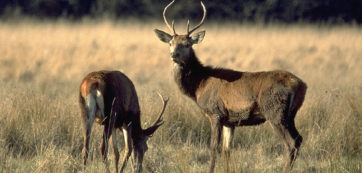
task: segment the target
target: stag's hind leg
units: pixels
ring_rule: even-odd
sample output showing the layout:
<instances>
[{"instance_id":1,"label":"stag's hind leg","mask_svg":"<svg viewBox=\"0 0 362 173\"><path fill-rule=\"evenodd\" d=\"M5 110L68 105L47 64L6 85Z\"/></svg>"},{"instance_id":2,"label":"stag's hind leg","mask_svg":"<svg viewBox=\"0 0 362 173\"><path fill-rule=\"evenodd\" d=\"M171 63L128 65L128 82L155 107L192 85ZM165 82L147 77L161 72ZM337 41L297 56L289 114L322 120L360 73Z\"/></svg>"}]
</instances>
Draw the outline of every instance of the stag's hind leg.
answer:
<instances>
[{"instance_id":1,"label":"stag's hind leg","mask_svg":"<svg viewBox=\"0 0 362 173\"><path fill-rule=\"evenodd\" d=\"M296 106L295 101L296 97L288 90L284 88L280 87L276 87L269 90L263 97L261 101L262 108L262 112L270 123L275 131L279 136L282 140L285 146L286 152L285 164L283 170L284 173L290 172L293 166L294 161L297 156L297 153L302 141L302 138L298 132L295 127L294 120L295 115L298 109L298 106Z\"/></svg>"},{"instance_id":2,"label":"stag's hind leg","mask_svg":"<svg viewBox=\"0 0 362 173\"><path fill-rule=\"evenodd\" d=\"M271 122L271 124L273 128L280 137L282 140L285 146L286 152L286 159L285 164L283 170L284 173L290 172L293 166L295 159L296 159L299 148L302 142L302 138L294 126L294 122L289 122L289 124L288 125L281 123L277 123Z\"/></svg>"},{"instance_id":3,"label":"stag's hind leg","mask_svg":"<svg viewBox=\"0 0 362 173\"><path fill-rule=\"evenodd\" d=\"M294 119L297 110L293 110L292 106L286 105L287 106L280 106L280 112L276 111L275 117L269 121L273 128L280 137L282 140L285 146L286 152L285 164L283 170L284 173L290 172L293 166L293 165L298 153L298 151L302 142L302 137L297 130L295 126ZM290 105L294 104L293 103L293 99L290 103Z\"/></svg>"}]
</instances>

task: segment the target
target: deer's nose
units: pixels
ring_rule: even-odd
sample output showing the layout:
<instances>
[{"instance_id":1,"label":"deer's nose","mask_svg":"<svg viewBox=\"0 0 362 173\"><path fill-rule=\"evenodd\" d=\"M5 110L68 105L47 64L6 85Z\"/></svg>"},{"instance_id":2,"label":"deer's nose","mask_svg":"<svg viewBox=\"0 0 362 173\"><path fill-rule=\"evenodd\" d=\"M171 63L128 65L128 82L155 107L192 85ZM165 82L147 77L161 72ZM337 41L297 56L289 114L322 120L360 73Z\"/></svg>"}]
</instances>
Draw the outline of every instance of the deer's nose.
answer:
<instances>
[{"instance_id":1,"label":"deer's nose","mask_svg":"<svg viewBox=\"0 0 362 173\"><path fill-rule=\"evenodd\" d=\"M175 58L179 57L180 54L177 52L172 52L171 55L174 59Z\"/></svg>"}]
</instances>

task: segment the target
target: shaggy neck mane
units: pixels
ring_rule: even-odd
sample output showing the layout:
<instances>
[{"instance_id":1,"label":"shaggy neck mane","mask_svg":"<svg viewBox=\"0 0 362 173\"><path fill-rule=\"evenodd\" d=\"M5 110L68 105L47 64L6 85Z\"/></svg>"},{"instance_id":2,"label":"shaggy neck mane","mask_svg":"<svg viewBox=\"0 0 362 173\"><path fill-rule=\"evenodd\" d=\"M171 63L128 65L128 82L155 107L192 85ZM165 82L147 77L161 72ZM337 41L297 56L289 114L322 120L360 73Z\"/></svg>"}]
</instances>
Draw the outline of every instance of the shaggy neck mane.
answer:
<instances>
[{"instance_id":1,"label":"shaggy neck mane","mask_svg":"<svg viewBox=\"0 0 362 173\"><path fill-rule=\"evenodd\" d=\"M192 48L189 57L189 61L186 65L182 65L178 64L174 69L174 78L178 86L183 93L195 100L196 98L195 94L197 89L202 81L207 79L210 77L218 78L230 82L240 79L243 74L242 72L231 70L230 69L216 68L211 67L202 65L196 56L194 51Z\"/></svg>"},{"instance_id":2,"label":"shaggy neck mane","mask_svg":"<svg viewBox=\"0 0 362 173\"><path fill-rule=\"evenodd\" d=\"M211 67L206 67L202 65L196 56L193 50L191 49L189 57L189 62L185 65L180 65L178 64L174 69L174 77L177 84L181 91L188 96L194 99L195 99L195 93L201 81L207 78L210 74Z\"/></svg>"}]
</instances>

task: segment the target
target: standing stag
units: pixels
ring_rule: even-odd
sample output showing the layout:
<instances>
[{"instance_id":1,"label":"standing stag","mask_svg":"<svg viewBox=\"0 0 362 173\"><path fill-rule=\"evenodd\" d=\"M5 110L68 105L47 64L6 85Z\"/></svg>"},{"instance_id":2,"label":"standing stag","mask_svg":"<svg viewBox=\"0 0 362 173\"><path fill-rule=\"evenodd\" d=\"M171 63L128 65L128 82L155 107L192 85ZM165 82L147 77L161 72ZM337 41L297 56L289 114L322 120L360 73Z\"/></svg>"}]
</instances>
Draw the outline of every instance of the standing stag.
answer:
<instances>
[{"instance_id":1,"label":"standing stag","mask_svg":"<svg viewBox=\"0 0 362 173\"><path fill-rule=\"evenodd\" d=\"M189 31L189 21L187 24L187 35L177 35L172 21L172 28L167 21L165 14L167 10L174 2L174 0L166 6L163 12L163 16L165 23L173 34L171 35L165 32L155 29L155 33L161 41L169 44L170 48L171 58L174 64L174 78L181 92L194 100L204 113L211 123L211 160L209 172L214 172L217 148L220 142L221 130L223 134L223 150L226 172L229 172L229 163L230 147L235 126L256 125L269 121L272 127L282 140L285 146L286 154L283 172L290 172L297 156L298 150L302 142L302 137L295 128L294 119L298 110L303 103L307 87L303 81L291 73L284 71L252 72L243 72L226 69L209 67L202 65L196 56L191 45L199 43L204 39L205 31L201 31L193 35L190 34L202 25L206 16L206 9L203 3L201 2L204 14L200 23Z\"/></svg>"},{"instance_id":2,"label":"standing stag","mask_svg":"<svg viewBox=\"0 0 362 173\"><path fill-rule=\"evenodd\" d=\"M79 97L79 102L81 110L81 115L83 130L84 144L82 152L84 165L86 165L89 149L89 144L91 131L94 120L104 126L104 131L101 146L101 153L103 161L107 163L107 159L108 141L110 137L113 145L116 171L118 172L119 153L116 144L116 128L117 128L123 131L125 142L125 152L120 172L123 172L127 162L133 150L133 166L134 172L141 172L143 157L148 148L146 142L162 124L162 115L168 102L160 95L163 102L163 107L157 119L153 125L146 129L141 129L140 114L140 109L137 94L134 86L130 79L122 73L118 71L96 71L88 74L83 80L80 86ZM107 168L108 171L108 165L106 164Z\"/></svg>"}]
</instances>

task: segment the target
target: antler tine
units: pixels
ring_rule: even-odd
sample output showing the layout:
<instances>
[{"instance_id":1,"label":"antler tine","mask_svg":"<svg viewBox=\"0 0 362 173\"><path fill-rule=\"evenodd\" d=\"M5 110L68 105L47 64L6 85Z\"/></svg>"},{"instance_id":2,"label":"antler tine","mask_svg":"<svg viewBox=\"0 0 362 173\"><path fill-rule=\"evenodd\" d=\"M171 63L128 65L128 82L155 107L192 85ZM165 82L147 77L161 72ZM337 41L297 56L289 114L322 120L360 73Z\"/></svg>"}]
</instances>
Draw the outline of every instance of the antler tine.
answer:
<instances>
[{"instance_id":1,"label":"antler tine","mask_svg":"<svg viewBox=\"0 0 362 173\"><path fill-rule=\"evenodd\" d=\"M157 92L161 99L162 99L163 105L163 106L159 114L157 119L153 124L153 125L144 130L144 135L146 135L150 137L152 136L155 131L156 130L163 124L162 117L163 114L165 110L168 100L168 98L166 99L165 100L161 94Z\"/></svg>"},{"instance_id":2,"label":"antler tine","mask_svg":"<svg viewBox=\"0 0 362 173\"><path fill-rule=\"evenodd\" d=\"M172 24L173 34L176 35L176 32L174 26L174 21L173 19Z\"/></svg>"},{"instance_id":3,"label":"antler tine","mask_svg":"<svg viewBox=\"0 0 362 173\"><path fill-rule=\"evenodd\" d=\"M173 31L174 36L176 33L174 27L171 28L171 27L168 22L166 18L166 12L169 7L176 1L174 0L172 2L167 5L164 9L163 14L164 21L167 26L172 33Z\"/></svg>"},{"instance_id":4,"label":"antler tine","mask_svg":"<svg viewBox=\"0 0 362 173\"><path fill-rule=\"evenodd\" d=\"M160 124L158 123L162 122L162 116L164 112L169 99L168 98L164 99L162 95L158 92L157 92L161 99L163 103L163 106L161 110L155 123L153 124L155 125Z\"/></svg>"},{"instance_id":5,"label":"antler tine","mask_svg":"<svg viewBox=\"0 0 362 173\"><path fill-rule=\"evenodd\" d=\"M200 1L201 5L203 9L203 16L201 22L190 31L189 30L188 28L187 30L187 35L189 35L197 29L202 25L206 17L206 8L202 1Z\"/></svg>"}]
</instances>

